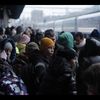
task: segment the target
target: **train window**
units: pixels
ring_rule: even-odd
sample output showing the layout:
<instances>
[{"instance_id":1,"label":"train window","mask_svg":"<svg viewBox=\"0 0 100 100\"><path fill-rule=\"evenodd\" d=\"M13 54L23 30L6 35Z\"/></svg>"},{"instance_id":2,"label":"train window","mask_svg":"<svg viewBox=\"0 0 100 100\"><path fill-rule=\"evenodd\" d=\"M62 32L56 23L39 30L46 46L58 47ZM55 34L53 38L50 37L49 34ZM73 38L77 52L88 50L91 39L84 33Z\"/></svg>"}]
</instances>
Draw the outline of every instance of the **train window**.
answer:
<instances>
[{"instance_id":1,"label":"train window","mask_svg":"<svg viewBox=\"0 0 100 100\"><path fill-rule=\"evenodd\" d=\"M63 31L67 31L72 32L70 31L75 31L75 18L70 18L63 21Z\"/></svg>"},{"instance_id":2,"label":"train window","mask_svg":"<svg viewBox=\"0 0 100 100\"><path fill-rule=\"evenodd\" d=\"M95 13L93 14L84 15L79 17L78 16L77 23L78 31L84 32L87 33L91 33L93 29L97 29L100 30L100 13Z\"/></svg>"},{"instance_id":3,"label":"train window","mask_svg":"<svg viewBox=\"0 0 100 100\"><path fill-rule=\"evenodd\" d=\"M82 19L95 17L100 16L100 12L92 14L91 14L79 16L78 19Z\"/></svg>"}]
</instances>

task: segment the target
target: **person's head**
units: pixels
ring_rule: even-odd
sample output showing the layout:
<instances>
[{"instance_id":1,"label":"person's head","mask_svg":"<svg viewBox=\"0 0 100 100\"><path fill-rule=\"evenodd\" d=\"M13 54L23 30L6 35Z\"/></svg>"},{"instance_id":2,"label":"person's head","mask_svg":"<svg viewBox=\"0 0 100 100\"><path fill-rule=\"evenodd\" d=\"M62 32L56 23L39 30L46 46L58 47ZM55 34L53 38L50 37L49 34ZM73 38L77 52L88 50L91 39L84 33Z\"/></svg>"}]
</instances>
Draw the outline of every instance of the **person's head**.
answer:
<instances>
[{"instance_id":1,"label":"person's head","mask_svg":"<svg viewBox=\"0 0 100 100\"><path fill-rule=\"evenodd\" d=\"M17 32L15 27L13 25L11 28L11 35L14 36L15 36Z\"/></svg>"},{"instance_id":2,"label":"person's head","mask_svg":"<svg viewBox=\"0 0 100 100\"><path fill-rule=\"evenodd\" d=\"M93 65L89 66L88 70L87 68L83 75L83 79L85 86L86 84L87 90L87 95L100 95L100 63L95 63L97 64L91 64Z\"/></svg>"},{"instance_id":3,"label":"person's head","mask_svg":"<svg viewBox=\"0 0 100 100\"><path fill-rule=\"evenodd\" d=\"M39 47L37 43L33 42L31 42L27 44L26 47L25 51L26 53L31 55L37 51L39 51Z\"/></svg>"},{"instance_id":4,"label":"person's head","mask_svg":"<svg viewBox=\"0 0 100 100\"><path fill-rule=\"evenodd\" d=\"M51 39L47 37L45 37L41 39L40 44L40 51L46 56L52 56L54 52L55 42Z\"/></svg>"},{"instance_id":5,"label":"person's head","mask_svg":"<svg viewBox=\"0 0 100 100\"><path fill-rule=\"evenodd\" d=\"M24 34L21 34L17 37L18 39L17 43L18 42L19 43L26 44L30 42L30 37L28 35Z\"/></svg>"},{"instance_id":6,"label":"person's head","mask_svg":"<svg viewBox=\"0 0 100 100\"><path fill-rule=\"evenodd\" d=\"M11 28L7 27L6 26L5 34L9 36L11 36Z\"/></svg>"},{"instance_id":7,"label":"person's head","mask_svg":"<svg viewBox=\"0 0 100 100\"><path fill-rule=\"evenodd\" d=\"M41 30L36 30L35 41L38 45L40 45L40 41L44 36L44 35Z\"/></svg>"},{"instance_id":8,"label":"person's head","mask_svg":"<svg viewBox=\"0 0 100 100\"><path fill-rule=\"evenodd\" d=\"M7 38L5 39L3 39L0 43L0 50L3 51L4 49L7 55L7 58L9 58L9 62L13 63L11 62L15 61L16 55L15 44L13 40L14 39Z\"/></svg>"},{"instance_id":9,"label":"person's head","mask_svg":"<svg viewBox=\"0 0 100 100\"><path fill-rule=\"evenodd\" d=\"M69 32L66 32L62 33L60 36L59 34L58 41L57 42L61 45L65 47L63 48L73 48L74 46L74 40L73 35Z\"/></svg>"},{"instance_id":10,"label":"person's head","mask_svg":"<svg viewBox=\"0 0 100 100\"><path fill-rule=\"evenodd\" d=\"M78 45L83 41L84 37L83 33L81 32L77 32L75 35L75 40L77 45Z\"/></svg>"},{"instance_id":11,"label":"person's head","mask_svg":"<svg viewBox=\"0 0 100 100\"><path fill-rule=\"evenodd\" d=\"M49 29L44 32L44 36L50 38L54 41L56 40L54 30L50 29Z\"/></svg>"},{"instance_id":12,"label":"person's head","mask_svg":"<svg viewBox=\"0 0 100 100\"><path fill-rule=\"evenodd\" d=\"M58 50L56 54L56 55L66 58L66 60L71 66L72 70L75 70L77 62L77 58L76 60L77 55L76 51L73 49L67 49L69 48L66 49L62 48Z\"/></svg>"},{"instance_id":13,"label":"person's head","mask_svg":"<svg viewBox=\"0 0 100 100\"><path fill-rule=\"evenodd\" d=\"M100 39L100 32L96 29L95 29L91 32L90 37L92 37L98 39Z\"/></svg>"},{"instance_id":14,"label":"person's head","mask_svg":"<svg viewBox=\"0 0 100 100\"><path fill-rule=\"evenodd\" d=\"M17 34L21 34L23 31L23 27L21 26L19 26L16 28Z\"/></svg>"},{"instance_id":15,"label":"person's head","mask_svg":"<svg viewBox=\"0 0 100 100\"><path fill-rule=\"evenodd\" d=\"M30 28L26 28L26 31L25 29L24 34L29 35L27 36L31 37L32 31Z\"/></svg>"},{"instance_id":16,"label":"person's head","mask_svg":"<svg viewBox=\"0 0 100 100\"><path fill-rule=\"evenodd\" d=\"M6 44L5 42L4 49L7 55L8 56L9 56L10 58L13 47L11 43L9 42L7 42Z\"/></svg>"}]
</instances>

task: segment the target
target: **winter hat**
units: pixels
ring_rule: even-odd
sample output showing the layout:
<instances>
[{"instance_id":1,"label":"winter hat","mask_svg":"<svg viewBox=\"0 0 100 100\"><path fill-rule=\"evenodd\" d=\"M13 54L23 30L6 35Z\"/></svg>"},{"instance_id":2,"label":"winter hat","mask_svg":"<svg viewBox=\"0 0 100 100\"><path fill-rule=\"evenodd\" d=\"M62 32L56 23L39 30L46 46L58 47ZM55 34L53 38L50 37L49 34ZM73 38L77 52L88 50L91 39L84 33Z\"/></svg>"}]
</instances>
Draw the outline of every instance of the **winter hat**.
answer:
<instances>
[{"instance_id":1,"label":"winter hat","mask_svg":"<svg viewBox=\"0 0 100 100\"><path fill-rule=\"evenodd\" d=\"M40 48L46 48L44 47L54 46L55 44L55 42L51 39L47 37L45 37L41 39L40 44Z\"/></svg>"},{"instance_id":2,"label":"winter hat","mask_svg":"<svg viewBox=\"0 0 100 100\"><path fill-rule=\"evenodd\" d=\"M30 42L30 37L28 35L22 34L17 37L18 39L19 37L19 41L17 42L21 43L26 44L29 42Z\"/></svg>"},{"instance_id":3,"label":"winter hat","mask_svg":"<svg viewBox=\"0 0 100 100\"><path fill-rule=\"evenodd\" d=\"M13 47L11 43L9 42L7 42L4 46L4 50L7 49L11 50L12 52Z\"/></svg>"},{"instance_id":4,"label":"winter hat","mask_svg":"<svg viewBox=\"0 0 100 100\"><path fill-rule=\"evenodd\" d=\"M73 60L77 55L76 51L73 49L68 49L70 48L65 49L61 48L63 49L59 49L57 52L57 55L63 57L65 57L69 62L72 58Z\"/></svg>"},{"instance_id":5,"label":"winter hat","mask_svg":"<svg viewBox=\"0 0 100 100\"><path fill-rule=\"evenodd\" d=\"M32 51L39 50L39 48L38 44L34 42L30 42L30 43L26 45L26 52L31 52Z\"/></svg>"},{"instance_id":6,"label":"winter hat","mask_svg":"<svg viewBox=\"0 0 100 100\"><path fill-rule=\"evenodd\" d=\"M73 35L69 32L65 32L63 33L60 35L59 35L58 39L58 43L64 46L65 47L69 48L73 48L74 46L74 40Z\"/></svg>"}]
</instances>

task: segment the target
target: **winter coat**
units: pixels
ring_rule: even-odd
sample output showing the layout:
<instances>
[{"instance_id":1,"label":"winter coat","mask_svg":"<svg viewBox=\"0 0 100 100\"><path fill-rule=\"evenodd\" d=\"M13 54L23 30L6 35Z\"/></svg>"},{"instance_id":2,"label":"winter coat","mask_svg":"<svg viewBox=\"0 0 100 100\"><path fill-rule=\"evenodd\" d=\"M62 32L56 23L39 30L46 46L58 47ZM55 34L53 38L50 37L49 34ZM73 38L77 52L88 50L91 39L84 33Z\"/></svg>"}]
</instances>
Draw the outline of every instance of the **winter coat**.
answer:
<instances>
[{"instance_id":1,"label":"winter coat","mask_svg":"<svg viewBox=\"0 0 100 100\"><path fill-rule=\"evenodd\" d=\"M17 77L13 70L12 71L12 67L3 59L0 59L0 95L28 95L27 89L24 83L21 78Z\"/></svg>"},{"instance_id":2,"label":"winter coat","mask_svg":"<svg viewBox=\"0 0 100 100\"><path fill-rule=\"evenodd\" d=\"M0 42L0 46L1 50L4 50L4 45L8 42L10 42L11 43L13 48L11 54L10 58L11 62L8 62L12 64L15 60L16 58L16 50L15 43L11 38L7 38L5 39Z\"/></svg>"},{"instance_id":3,"label":"winter coat","mask_svg":"<svg viewBox=\"0 0 100 100\"><path fill-rule=\"evenodd\" d=\"M84 79L83 81L82 78L84 76L82 76L85 70L91 65L95 63L96 63L100 62L100 42L97 40L93 38L90 38L86 40L86 42L85 46L81 49L78 60L79 64L79 66L77 70L76 78L77 86L78 94L81 95L85 95L86 93L86 87L83 83Z\"/></svg>"},{"instance_id":4,"label":"winter coat","mask_svg":"<svg viewBox=\"0 0 100 100\"><path fill-rule=\"evenodd\" d=\"M64 57L56 56L55 57L51 62L49 68L48 66L47 72L41 84L40 83L40 88L38 93L36 94L41 95L72 95L76 94L75 80L74 79L72 76L72 73L70 65L68 64L66 59Z\"/></svg>"},{"instance_id":5,"label":"winter coat","mask_svg":"<svg viewBox=\"0 0 100 100\"><path fill-rule=\"evenodd\" d=\"M49 60L41 55L40 53L39 56L38 54L35 60L34 60L31 68L32 74L33 80L34 78L34 83L36 88L36 92L37 92L42 81L46 74L47 69L49 65Z\"/></svg>"},{"instance_id":6,"label":"winter coat","mask_svg":"<svg viewBox=\"0 0 100 100\"><path fill-rule=\"evenodd\" d=\"M32 65L32 64L29 57L26 53L22 53L22 54L17 55L15 62L13 64L13 69L16 74L21 78L22 78L22 79L24 82L27 88L29 95L34 95L35 93L34 79L33 78L31 69ZM34 61L35 60L31 61L34 62Z\"/></svg>"}]
</instances>

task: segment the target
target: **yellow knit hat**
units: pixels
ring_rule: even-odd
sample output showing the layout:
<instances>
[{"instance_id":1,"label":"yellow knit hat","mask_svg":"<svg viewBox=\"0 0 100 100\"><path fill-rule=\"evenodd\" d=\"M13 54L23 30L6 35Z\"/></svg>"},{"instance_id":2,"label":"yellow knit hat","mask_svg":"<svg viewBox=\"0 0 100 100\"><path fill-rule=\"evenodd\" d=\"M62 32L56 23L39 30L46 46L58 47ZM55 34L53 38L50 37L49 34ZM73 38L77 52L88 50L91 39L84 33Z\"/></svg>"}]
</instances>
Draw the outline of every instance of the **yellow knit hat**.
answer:
<instances>
[{"instance_id":1,"label":"yellow knit hat","mask_svg":"<svg viewBox=\"0 0 100 100\"><path fill-rule=\"evenodd\" d=\"M51 39L47 37L45 37L41 39L40 43L40 47L45 48L45 47L54 46L55 44L55 42Z\"/></svg>"}]
</instances>

